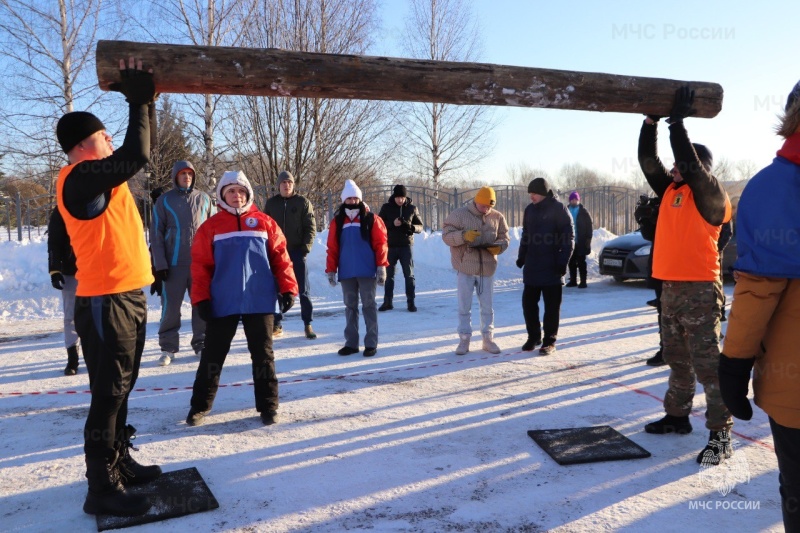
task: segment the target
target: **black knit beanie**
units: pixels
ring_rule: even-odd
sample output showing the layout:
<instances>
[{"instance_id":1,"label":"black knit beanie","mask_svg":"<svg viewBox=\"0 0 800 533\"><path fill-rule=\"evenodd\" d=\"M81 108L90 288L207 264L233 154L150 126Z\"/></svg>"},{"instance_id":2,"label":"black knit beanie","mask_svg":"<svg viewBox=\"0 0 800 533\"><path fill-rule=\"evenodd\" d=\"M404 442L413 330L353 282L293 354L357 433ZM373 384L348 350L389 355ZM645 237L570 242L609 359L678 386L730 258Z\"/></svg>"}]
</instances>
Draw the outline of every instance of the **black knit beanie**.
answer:
<instances>
[{"instance_id":1,"label":"black knit beanie","mask_svg":"<svg viewBox=\"0 0 800 533\"><path fill-rule=\"evenodd\" d=\"M528 188L528 193L533 193L538 194L544 196L548 196L550 189L549 185L545 178L538 177L534 179L529 183Z\"/></svg>"},{"instance_id":2,"label":"black knit beanie","mask_svg":"<svg viewBox=\"0 0 800 533\"><path fill-rule=\"evenodd\" d=\"M407 190L405 186L403 185L395 185L393 191L392 196L393 198L398 197L407 197Z\"/></svg>"},{"instance_id":3,"label":"black knit beanie","mask_svg":"<svg viewBox=\"0 0 800 533\"><path fill-rule=\"evenodd\" d=\"M713 165L713 156L710 150L704 145L697 143L693 143L692 145L694 148L699 160L705 168L709 173L712 171Z\"/></svg>"},{"instance_id":4,"label":"black knit beanie","mask_svg":"<svg viewBox=\"0 0 800 533\"><path fill-rule=\"evenodd\" d=\"M56 132L57 138L64 152L69 153L75 146L94 133L106 129L102 122L95 116L88 112L78 111L65 114L58 122Z\"/></svg>"}]
</instances>

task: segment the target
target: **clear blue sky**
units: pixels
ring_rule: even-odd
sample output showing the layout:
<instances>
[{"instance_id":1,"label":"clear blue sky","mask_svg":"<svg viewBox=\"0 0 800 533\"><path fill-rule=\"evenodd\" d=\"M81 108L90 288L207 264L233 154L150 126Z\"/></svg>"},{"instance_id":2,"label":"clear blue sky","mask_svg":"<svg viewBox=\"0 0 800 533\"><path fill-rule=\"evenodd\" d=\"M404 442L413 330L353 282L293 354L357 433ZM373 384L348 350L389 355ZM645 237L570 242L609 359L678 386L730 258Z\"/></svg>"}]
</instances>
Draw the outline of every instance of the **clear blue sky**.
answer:
<instances>
[{"instance_id":1,"label":"clear blue sky","mask_svg":"<svg viewBox=\"0 0 800 533\"><path fill-rule=\"evenodd\" d=\"M690 119L685 122L692 140L709 146L716 158L754 161L760 168L770 162L782 141L772 132L787 95L800 76L800 65L795 54L800 3L785 1L766 2L760 5L745 1L665 2L618 1L600 2L585 0L567 3L535 0L475 0L473 4L481 27L484 46L482 61L490 63L721 83L724 91L723 109L715 119ZM636 144L642 116L629 114L518 108L497 108L496 147L478 171L491 181L493 177L505 177L507 167L521 162L555 173L564 164L574 162L624 178L636 167ZM400 56L397 39L407 7L407 0L384 0L382 15L389 37L377 50L382 54ZM671 162L666 125L661 125L660 151L666 162Z\"/></svg>"}]
</instances>

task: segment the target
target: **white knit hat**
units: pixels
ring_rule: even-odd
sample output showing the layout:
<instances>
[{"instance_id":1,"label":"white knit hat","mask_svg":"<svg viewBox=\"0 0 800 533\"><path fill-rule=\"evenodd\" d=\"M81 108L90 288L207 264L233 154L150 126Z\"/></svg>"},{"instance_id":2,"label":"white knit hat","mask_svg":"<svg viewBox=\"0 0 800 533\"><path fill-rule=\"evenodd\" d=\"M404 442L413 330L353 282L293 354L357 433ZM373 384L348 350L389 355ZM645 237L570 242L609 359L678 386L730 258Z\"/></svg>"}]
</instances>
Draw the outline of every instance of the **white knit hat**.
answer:
<instances>
[{"instance_id":1,"label":"white knit hat","mask_svg":"<svg viewBox=\"0 0 800 533\"><path fill-rule=\"evenodd\" d=\"M254 197L254 193L251 185L245 174L241 171L226 171L218 181L216 191L216 200L218 205L230 213L237 215L245 212L249 210L253 203ZM247 191L247 201L243 207L237 209L230 206L224 201L224 189L231 185L238 185L244 187Z\"/></svg>"},{"instance_id":2,"label":"white knit hat","mask_svg":"<svg viewBox=\"0 0 800 533\"><path fill-rule=\"evenodd\" d=\"M353 180L345 180L344 188L341 194L341 198L342 202L351 197L356 197L360 200L363 200L362 192Z\"/></svg>"}]
</instances>

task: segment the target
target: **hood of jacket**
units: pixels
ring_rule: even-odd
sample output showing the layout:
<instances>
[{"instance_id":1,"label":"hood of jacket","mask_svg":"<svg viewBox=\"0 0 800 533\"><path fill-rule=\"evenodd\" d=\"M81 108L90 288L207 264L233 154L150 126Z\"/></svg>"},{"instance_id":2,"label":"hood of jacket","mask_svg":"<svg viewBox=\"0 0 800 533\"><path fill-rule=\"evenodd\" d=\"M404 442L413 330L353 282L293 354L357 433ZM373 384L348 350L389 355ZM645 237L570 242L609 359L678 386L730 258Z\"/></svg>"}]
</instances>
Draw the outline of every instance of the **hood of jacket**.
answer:
<instances>
[{"instance_id":1,"label":"hood of jacket","mask_svg":"<svg viewBox=\"0 0 800 533\"><path fill-rule=\"evenodd\" d=\"M173 166L171 173L171 180L176 190L180 190L190 192L194 189L196 181L196 171L193 165L190 161L184 160L178 160ZM192 170L194 175L192 181L190 185L187 189L182 189L178 184L176 180L178 173L182 170L187 169L187 168Z\"/></svg>"},{"instance_id":2,"label":"hood of jacket","mask_svg":"<svg viewBox=\"0 0 800 533\"><path fill-rule=\"evenodd\" d=\"M216 197L217 205L233 215L240 215L249 211L250 207L253 205L254 193L250 183L243 172L239 171L226 171L219 180L216 189ZM237 184L247 189L248 194L246 203L240 208L234 208L225 203L222 192L225 187L233 184Z\"/></svg>"}]
</instances>

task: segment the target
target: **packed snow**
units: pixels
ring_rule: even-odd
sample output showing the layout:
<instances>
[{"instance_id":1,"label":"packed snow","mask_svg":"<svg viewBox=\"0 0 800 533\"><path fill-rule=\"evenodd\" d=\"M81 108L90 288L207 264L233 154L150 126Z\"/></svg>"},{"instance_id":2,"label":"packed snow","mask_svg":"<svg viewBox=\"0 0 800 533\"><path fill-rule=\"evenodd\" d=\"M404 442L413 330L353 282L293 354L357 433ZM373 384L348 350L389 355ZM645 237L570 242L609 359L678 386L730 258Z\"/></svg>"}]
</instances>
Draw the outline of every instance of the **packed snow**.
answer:
<instances>
[{"instance_id":1,"label":"packed snow","mask_svg":"<svg viewBox=\"0 0 800 533\"><path fill-rule=\"evenodd\" d=\"M317 340L305 339L297 304L284 322L284 336L274 341L281 398L280 423L264 428L254 410L248 352L241 328L228 355L217 400L204 425L191 428L184 423L198 360L189 349L190 326L184 319L181 351L172 365L160 368L157 335L160 306L157 297L149 298L148 337L136 390L131 396L129 420L138 430L136 459L161 464L166 472L196 466L219 502L219 509L134 528L138 531L540 531L782 531L776 461L766 415L757 408L753 420L734 425L736 459L708 472L694 460L707 441L702 387L698 387L692 419L695 431L685 436L645 434L643 424L661 417L668 370L644 365L658 345L655 309L644 305L654 294L641 282L616 283L598 274L596 255L611 233L595 230L588 289L565 288L557 353L547 357L519 350L526 337L521 308L521 272L514 266L521 230L513 228L511 247L501 257L495 283L495 337L503 352L497 356L480 351L477 300L473 306L474 336L470 353L460 357L453 354L457 342L455 276L439 233L417 235L414 251L418 313L405 311L402 274L398 266L394 311L379 313L380 341L376 358L336 355L343 342L344 315L340 287L329 287L324 271L326 233L319 234L309 260ZM82 431L89 402L88 377L82 362L77 376L65 377L60 295L50 286L44 237L0 243L0 505L3 531L94 531L95 518L81 512L85 493ZM560 466L526 435L528 430L609 425L653 454L645 459Z\"/></svg>"}]
</instances>

